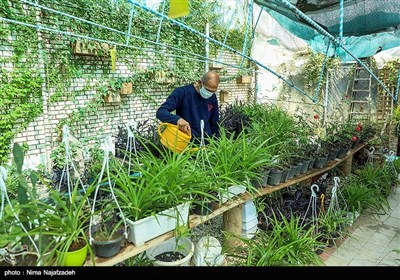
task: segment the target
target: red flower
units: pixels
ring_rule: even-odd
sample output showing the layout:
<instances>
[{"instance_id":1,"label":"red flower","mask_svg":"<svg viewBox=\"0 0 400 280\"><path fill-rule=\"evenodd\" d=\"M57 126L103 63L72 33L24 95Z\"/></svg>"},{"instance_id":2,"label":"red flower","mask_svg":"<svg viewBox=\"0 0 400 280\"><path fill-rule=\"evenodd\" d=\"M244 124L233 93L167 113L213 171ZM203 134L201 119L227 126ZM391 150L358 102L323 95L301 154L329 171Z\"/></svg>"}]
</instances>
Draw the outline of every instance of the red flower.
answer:
<instances>
[{"instance_id":1,"label":"red flower","mask_svg":"<svg viewBox=\"0 0 400 280\"><path fill-rule=\"evenodd\" d=\"M359 126L357 126L355 130L357 131L361 131L362 128Z\"/></svg>"},{"instance_id":2,"label":"red flower","mask_svg":"<svg viewBox=\"0 0 400 280\"><path fill-rule=\"evenodd\" d=\"M362 124L360 123L358 123L358 127L362 128Z\"/></svg>"},{"instance_id":3,"label":"red flower","mask_svg":"<svg viewBox=\"0 0 400 280\"><path fill-rule=\"evenodd\" d=\"M353 136L352 139L352 141L356 142L358 139L356 136Z\"/></svg>"},{"instance_id":4,"label":"red flower","mask_svg":"<svg viewBox=\"0 0 400 280\"><path fill-rule=\"evenodd\" d=\"M314 115L314 119L318 119L320 117L318 115Z\"/></svg>"}]
</instances>

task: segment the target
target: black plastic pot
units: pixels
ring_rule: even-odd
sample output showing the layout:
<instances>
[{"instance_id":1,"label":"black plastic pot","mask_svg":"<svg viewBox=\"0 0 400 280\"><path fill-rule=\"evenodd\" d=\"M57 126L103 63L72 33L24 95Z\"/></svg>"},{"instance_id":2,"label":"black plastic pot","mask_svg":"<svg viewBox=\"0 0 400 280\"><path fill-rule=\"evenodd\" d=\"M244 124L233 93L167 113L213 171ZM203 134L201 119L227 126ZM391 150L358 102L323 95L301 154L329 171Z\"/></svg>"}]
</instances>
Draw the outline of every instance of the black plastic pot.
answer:
<instances>
[{"instance_id":1,"label":"black plastic pot","mask_svg":"<svg viewBox=\"0 0 400 280\"><path fill-rule=\"evenodd\" d=\"M268 185L270 185L274 186L280 183L281 181L283 170L277 169L271 169L268 179Z\"/></svg>"},{"instance_id":2,"label":"black plastic pot","mask_svg":"<svg viewBox=\"0 0 400 280\"><path fill-rule=\"evenodd\" d=\"M315 158L311 158L313 159L310 159L309 166L308 165L308 170L310 170L314 168Z\"/></svg>"},{"instance_id":3,"label":"black plastic pot","mask_svg":"<svg viewBox=\"0 0 400 280\"><path fill-rule=\"evenodd\" d=\"M345 147L343 147L339 149L337 157L339 158L343 158L348 152L349 150L349 146Z\"/></svg>"},{"instance_id":4,"label":"black plastic pot","mask_svg":"<svg viewBox=\"0 0 400 280\"><path fill-rule=\"evenodd\" d=\"M100 257L107 258L111 257L119 253L123 245L123 241L124 237L123 234L115 239L104 241L93 240L92 242L92 246L96 256Z\"/></svg>"},{"instance_id":5,"label":"black plastic pot","mask_svg":"<svg viewBox=\"0 0 400 280\"><path fill-rule=\"evenodd\" d=\"M213 205L211 201L196 201L192 203L195 205L195 206L193 210L194 215L195 214L204 216L205 215L211 214L213 211L212 205Z\"/></svg>"},{"instance_id":6,"label":"black plastic pot","mask_svg":"<svg viewBox=\"0 0 400 280\"><path fill-rule=\"evenodd\" d=\"M113 236L110 236L108 240L102 240L96 239L96 233L100 228L100 224L97 224L92 227L92 233L93 239L91 244L94 251L95 255L99 257L108 258L113 256L119 253L119 252L123 246L124 238L124 232L123 228L118 229L116 232L114 232Z\"/></svg>"},{"instance_id":7,"label":"black plastic pot","mask_svg":"<svg viewBox=\"0 0 400 280\"><path fill-rule=\"evenodd\" d=\"M314 168L323 168L326 164L328 160L328 157L320 157L316 158L316 159L314 163Z\"/></svg>"}]
</instances>

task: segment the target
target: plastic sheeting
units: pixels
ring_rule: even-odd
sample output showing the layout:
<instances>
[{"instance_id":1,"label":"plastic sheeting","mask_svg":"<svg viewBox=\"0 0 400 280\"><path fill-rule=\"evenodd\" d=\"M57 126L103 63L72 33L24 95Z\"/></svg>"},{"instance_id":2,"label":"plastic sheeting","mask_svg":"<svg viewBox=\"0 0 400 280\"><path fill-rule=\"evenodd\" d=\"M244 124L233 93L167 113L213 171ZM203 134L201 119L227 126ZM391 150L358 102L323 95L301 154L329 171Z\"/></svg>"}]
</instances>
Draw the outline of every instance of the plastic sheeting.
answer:
<instances>
[{"instance_id":1,"label":"plastic sheeting","mask_svg":"<svg viewBox=\"0 0 400 280\"><path fill-rule=\"evenodd\" d=\"M400 46L400 0L349 0L344 2L343 19L343 44L352 54L358 58L370 57L378 53L383 50L387 50L395 47ZM285 29L289 31L296 36L306 41L313 50L324 53L325 54L329 39L323 35L309 23L287 7L281 0L255 0L253 1L261 6ZM340 15L339 0L324 0L326 1L309 0L289 1L300 10L310 19L317 23L321 27L335 37L339 37ZM337 55L343 61L355 60L348 53L342 50L337 51L332 47L327 54L330 56Z\"/></svg>"}]
</instances>

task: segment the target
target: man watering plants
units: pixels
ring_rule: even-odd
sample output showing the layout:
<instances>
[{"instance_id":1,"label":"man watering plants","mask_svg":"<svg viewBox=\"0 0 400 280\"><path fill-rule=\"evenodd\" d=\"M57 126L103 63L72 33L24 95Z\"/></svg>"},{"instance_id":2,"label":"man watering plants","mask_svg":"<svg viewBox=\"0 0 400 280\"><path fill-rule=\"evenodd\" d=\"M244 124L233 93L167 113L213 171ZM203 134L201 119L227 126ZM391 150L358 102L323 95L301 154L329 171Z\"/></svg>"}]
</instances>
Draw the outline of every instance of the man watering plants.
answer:
<instances>
[{"instance_id":1,"label":"man watering plants","mask_svg":"<svg viewBox=\"0 0 400 280\"><path fill-rule=\"evenodd\" d=\"M199 144L201 139L201 120L204 120L204 133L205 143L207 143L207 138L215 137L219 137L219 130L218 126L219 116L219 112L218 101L216 96L216 92L220 83L219 74L213 71L209 71L202 76L197 82L176 88L167 98L165 102L160 106L156 113L156 117L162 122L172 123L178 126L180 130L192 136L191 140L195 143ZM176 114L171 114L174 110Z\"/></svg>"}]
</instances>

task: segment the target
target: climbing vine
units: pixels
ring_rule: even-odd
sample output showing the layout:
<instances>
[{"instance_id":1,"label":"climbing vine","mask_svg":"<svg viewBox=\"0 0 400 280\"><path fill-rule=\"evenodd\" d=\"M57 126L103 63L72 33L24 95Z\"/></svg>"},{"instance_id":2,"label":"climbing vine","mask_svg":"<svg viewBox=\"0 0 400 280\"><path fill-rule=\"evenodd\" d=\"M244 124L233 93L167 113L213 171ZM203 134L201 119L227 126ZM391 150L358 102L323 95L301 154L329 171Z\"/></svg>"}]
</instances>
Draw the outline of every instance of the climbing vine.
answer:
<instances>
[{"instance_id":1,"label":"climbing vine","mask_svg":"<svg viewBox=\"0 0 400 280\"><path fill-rule=\"evenodd\" d=\"M33 120L42 113L41 85L43 81L39 74L33 70L29 69L23 69L15 68L12 72L8 72L1 68L0 71L0 91L1 95L0 102L0 111L1 115L0 124L0 164L3 164L7 160L9 152L9 147L13 138Z\"/></svg>"}]
</instances>

